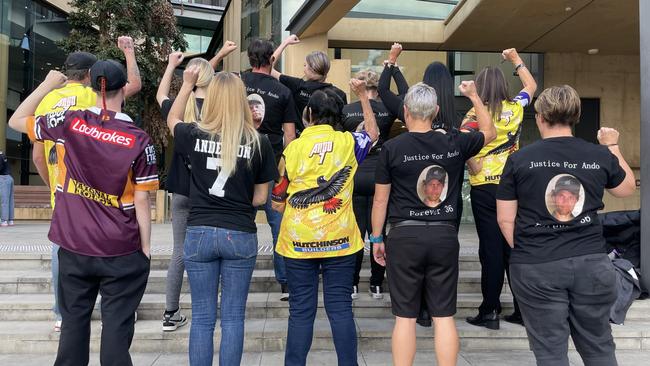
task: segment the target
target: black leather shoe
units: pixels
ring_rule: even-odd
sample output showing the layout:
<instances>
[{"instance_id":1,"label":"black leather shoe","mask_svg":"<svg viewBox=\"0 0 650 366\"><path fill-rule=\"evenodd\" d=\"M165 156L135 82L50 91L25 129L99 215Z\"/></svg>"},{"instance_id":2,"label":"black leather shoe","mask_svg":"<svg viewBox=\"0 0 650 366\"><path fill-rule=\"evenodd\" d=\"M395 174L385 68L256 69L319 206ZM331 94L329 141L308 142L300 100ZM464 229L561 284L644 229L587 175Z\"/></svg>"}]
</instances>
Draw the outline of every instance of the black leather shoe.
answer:
<instances>
[{"instance_id":1,"label":"black leather shoe","mask_svg":"<svg viewBox=\"0 0 650 366\"><path fill-rule=\"evenodd\" d=\"M479 312L478 316L472 317L467 317L466 320L468 323L476 326L480 326L485 327L492 330L497 330L500 328L499 323L499 316L496 310L488 313L483 313Z\"/></svg>"},{"instance_id":2,"label":"black leather shoe","mask_svg":"<svg viewBox=\"0 0 650 366\"><path fill-rule=\"evenodd\" d=\"M503 320L510 323L517 324L523 326L524 326L524 323L523 318L522 318L520 313L512 313L514 314L504 316Z\"/></svg>"}]
</instances>

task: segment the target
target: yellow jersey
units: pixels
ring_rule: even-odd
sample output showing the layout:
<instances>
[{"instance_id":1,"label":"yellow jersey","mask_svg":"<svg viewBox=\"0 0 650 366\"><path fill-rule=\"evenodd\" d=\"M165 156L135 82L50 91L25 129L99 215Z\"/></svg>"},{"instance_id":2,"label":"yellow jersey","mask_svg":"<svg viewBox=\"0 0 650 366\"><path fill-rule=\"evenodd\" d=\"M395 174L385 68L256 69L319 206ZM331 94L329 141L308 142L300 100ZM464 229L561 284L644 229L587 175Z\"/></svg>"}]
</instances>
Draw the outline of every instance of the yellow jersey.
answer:
<instances>
[{"instance_id":1,"label":"yellow jersey","mask_svg":"<svg viewBox=\"0 0 650 366\"><path fill-rule=\"evenodd\" d=\"M475 186L486 184L499 184L504 167L508 157L519 148L519 142L524 112L523 108L529 103L530 98L527 93L523 91L511 101L503 101L501 114L498 119L494 119L497 135L493 141L483 147L481 150L473 159L482 161L482 167L480 171L475 174L469 174L469 179L470 185ZM477 127L475 110L472 108L467 112L462 128L473 130Z\"/></svg>"},{"instance_id":2,"label":"yellow jersey","mask_svg":"<svg viewBox=\"0 0 650 366\"><path fill-rule=\"evenodd\" d=\"M299 259L337 257L353 254L363 249L364 244L357 226L352 204L354 174L372 146L372 141L365 132L360 133L338 132L328 125L318 125L306 128L298 139L294 140L286 148L283 155L288 183L285 209L276 250L282 256Z\"/></svg>"},{"instance_id":3,"label":"yellow jersey","mask_svg":"<svg viewBox=\"0 0 650 366\"><path fill-rule=\"evenodd\" d=\"M69 82L64 87L52 91L46 95L38 106L35 112L35 116L43 116L50 113L60 113L60 120L63 121L63 114L69 110L84 110L96 105L97 95L93 89L78 82ZM48 171L51 194L51 205L53 209L55 205L54 197L56 190L59 171L59 164L57 156L64 157L65 149L63 144L57 144L53 141L44 140L43 144ZM56 119L51 119L51 121L56 121Z\"/></svg>"}]
</instances>

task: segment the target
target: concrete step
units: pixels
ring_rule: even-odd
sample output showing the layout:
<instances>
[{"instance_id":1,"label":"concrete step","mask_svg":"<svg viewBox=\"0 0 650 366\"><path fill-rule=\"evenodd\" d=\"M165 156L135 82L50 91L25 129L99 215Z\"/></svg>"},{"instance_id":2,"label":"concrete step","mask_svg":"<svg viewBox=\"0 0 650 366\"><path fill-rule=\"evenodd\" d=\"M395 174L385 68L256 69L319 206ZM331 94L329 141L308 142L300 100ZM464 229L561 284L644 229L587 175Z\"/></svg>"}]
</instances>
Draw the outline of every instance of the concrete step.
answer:
<instances>
[{"instance_id":1,"label":"concrete step","mask_svg":"<svg viewBox=\"0 0 650 366\"><path fill-rule=\"evenodd\" d=\"M27 354L50 354L56 352L59 334L52 331L52 323L48 321L5 321L0 329L0 353ZM462 351L489 350L528 350L529 346L524 327L503 322L500 330L494 331L472 326L458 319L457 323ZM176 353L187 353L190 326L185 326L174 332L168 333L161 332L161 321L143 320L137 322L135 335L131 348L133 353L153 353L157 352ZM247 319L246 324L244 349L248 352L278 352L284 350L286 343L287 319ZM391 336L394 319L382 319L357 318L355 320L360 349L389 352L391 348ZM650 322L634 322L624 326L614 326L613 330L618 350L650 350ZM328 320L317 319L315 323L312 350L334 350ZM432 329L417 327L417 346L419 351L433 351ZM99 352L100 325L98 321L92 321L91 352ZM215 332L215 341L220 342L220 330L217 325Z\"/></svg>"},{"instance_id":2,"label":"concrete step","mask_svg":"<svg viewBox=\"0 0 650 366\"><path fill-rule=\"evenodd\" d=\"M52 294L0 294L0 321L17 320L36 321L47 320L54 320L52 309L54 300ZM280 293L250 293L247 302L247 318L252 319L275 318L286 319L289 315L288 302L279 301ZM354 312L356 317L363 318L392 318L390 294L386 294L382 300L372 299L369 293L360 293L360 298L353 301ZM138 318L145 320L160 320L165 309L165 294L145 294L138 310ZM463 319L468 316L474 316L482 300L480 294L472 294L462 293L458 296L456 317ZM645 319L645 315L650 311L650 300L645 307L635 304L630 311L630 319ZM191 294L182 294L180 304L184 314L191 318ZM512 297L506 294L502 296L503 314L508 314L512 312ZM317 317L326 318L323 301L322 294L319 294L318 310ZM100 319L100 311L96 310L93 315L94 319ZM646 319L650 321L650 315Z\"/></svg>"},{"instance_id":3,"label":"concrete step","mask_svg":"<svg viewBox=\"0 0 650 366\"><path fill-rule=\"evenodd\" d=\"M45 269L29 269L27 270L0 270L0 294L25 293L51 293L51 272ZM252 277L249 292L280 292L280 286L275 279L274 270L267 269L263 270L255 270ZM480 271L460 271L459 275L458 288L458 293L480 293ZM146 293L151 294L160 294L165 293L167 270L151 270ZM360 291L366 291L369 285L370 269L362 269L360 275ZM189 293L189 283L186 273L182 289L182 293ZM390 291L385 280L384 284L385 292ZM503 287L506 294L510 291L507 285Z\"/></svg>"},{"instance_id":4,"label":"concrete step","mask_svg":"<svg viewBox=\"0 0 650 366\"><path fill-rule=\"evenodd\" d=\"M51 254L26 253L0 253L0 269L7 270L49 270L51 267ZM459 260L459 266L460 270L465 270L480 271L481 267L477 254L469 252L460 255ZM167 253L153 254L151 264L151 270L168 270L171 254ZM256 269L273 269L273 257L268 253L261 253L257 255L256 265ZM368 249L366 251L362 268L370 269L370 261Z\"/></svg>"}]
</instances>

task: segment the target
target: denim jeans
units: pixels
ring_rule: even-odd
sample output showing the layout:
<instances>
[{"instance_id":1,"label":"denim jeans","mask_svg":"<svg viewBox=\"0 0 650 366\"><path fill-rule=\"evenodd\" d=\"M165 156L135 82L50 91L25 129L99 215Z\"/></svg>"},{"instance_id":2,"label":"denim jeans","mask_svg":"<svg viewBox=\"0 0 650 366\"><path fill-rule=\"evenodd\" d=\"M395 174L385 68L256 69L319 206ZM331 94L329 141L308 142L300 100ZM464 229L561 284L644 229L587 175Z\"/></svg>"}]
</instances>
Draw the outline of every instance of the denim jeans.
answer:
<instances>
[{"instance_id":1,"label":"denim jeans","mask_svg":"<svg viewBox=\"0 0 650 366\"><path fill-rule=\"evenodd\" d=\"M217 316L217 302L220 284L221 286L221 341L219 355L219 365L226 366L240 364L243 350L245 310L249 287L255 264L258 248L256 234L220 228L203 226L189 226L187 231L184 249L184 261L190 284L192 300L192 319L189 346L189 358L191 366L199 366L212 365L214 349L213 344L213 337Z\"/></svg>"},{"instance_id":2,"label":"denim jeans","mask_svg":"<svg viewBox=\"0 0 650 366\"><path fill-rule=\"evenodd\" d=\"M288 335L285 353L285 366L301 366L306 365L306 359L312 343L313 333L313 326L317 310L319 281L319 272L322 267L324 305L330 324L339 366L357 366L357 338L355 325L353 317L351 296L355 269L356 253L347 256L317 259L301 259L285 258L290 296L289 298L290 310L288 325Z\"/></svg>"},{"instance_id":3,"label":"denim jeans","mask_svg":"<svg viewBox=\"0 0 650 366\"><path fill-rule=\"evenodd\" d=\"M278 239L282 218L282 214L272 209L271 191L270 191L268 200L264 206L264 210L267 218L268 223L271 229L273 241L273 256L274 272L276 280L281 284L286 284L287 282L286 267L284 257L276 252L275 251ZM270 190L272 190L272 184L271 186Z\"/></svg>"},{"instance_id":4,"label":"denim jeans","mask_svg":"<svg viewBox=\"0 0 650 366\"><path fill-rule=\"evenodd\" d=\"M58 290L59 266L58 252L60 247L56 244L52 243L52 248L51 271L52 277L51 286L54 296L54 302L53 311L57 320L61 320L61 315L59 307Z\"/></svg>"},{"instance_id":5,"label":"denim jeans","mask_svg":"<svg viewBox=\"0 0 650 366\"><path fill-rule=\"evenodd\" d=\"M0 222L14 221L14 183L13 179L11 175L0 175ZM278 227L279 229L279 222Z\"/></svg>"}]
</instances>

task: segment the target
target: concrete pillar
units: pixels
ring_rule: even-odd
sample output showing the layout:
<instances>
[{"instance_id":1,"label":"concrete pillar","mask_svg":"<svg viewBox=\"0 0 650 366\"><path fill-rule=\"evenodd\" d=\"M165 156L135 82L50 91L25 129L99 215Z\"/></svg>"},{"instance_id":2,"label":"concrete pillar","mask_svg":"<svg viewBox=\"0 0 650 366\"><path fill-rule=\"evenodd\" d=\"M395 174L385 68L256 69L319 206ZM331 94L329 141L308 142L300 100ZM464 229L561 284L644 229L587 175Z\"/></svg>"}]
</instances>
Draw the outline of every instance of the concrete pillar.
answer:
<instances>
[{"instance_id":1,"label":"concrete pillar","mask_svg":"<svg viewBox=\"0 0 650 366\"><path fill-rule=\"evenodd\" d=\"M235 42L240 48L232 53L223 60L224 71L237 72L241 71L241 58L246 56L246 50L241 49L241 27L242 19L241 21L242 0L231 0L231 2L227 12L223 17L224 21L223 36L225 41L227 40Z\"/></svg>"},{"instance_id":2,"label":"concrete pillar","mask_svg":"<svg viewBox=\"0 0 650 366\"><path fill-rule=\"evenodd\" d=\"M8 128L7 121L7 115L5 111L7 110L8 77L8 66L9 62L8 58L9 54L9 39L8 35L0 34L0 111L4 111L0 115L0 151L6 151L6 129Z\"/></svg>"},{"instance_id":3,"label":"concrete pillar","mask_svg":"<svg viewBox=\"0 0 650 366\"><path fill-rule=\"evenodd\" d=\"M650 23L644 20L650 19L650 2L646 0L639 0L640 38L640 78L641 116L640 120L641 126L641 140L647 143L641 143L640 152L641 182L641 208L645 207L641 212L641 255L642 281L646 289L650 289L650 142L650 99Z\"/></svg>"}]
</instances>

